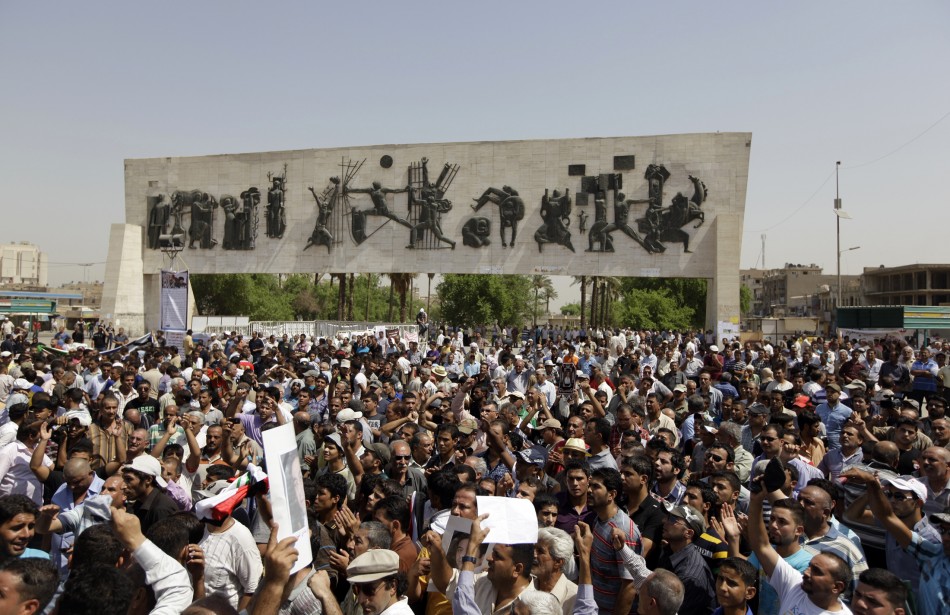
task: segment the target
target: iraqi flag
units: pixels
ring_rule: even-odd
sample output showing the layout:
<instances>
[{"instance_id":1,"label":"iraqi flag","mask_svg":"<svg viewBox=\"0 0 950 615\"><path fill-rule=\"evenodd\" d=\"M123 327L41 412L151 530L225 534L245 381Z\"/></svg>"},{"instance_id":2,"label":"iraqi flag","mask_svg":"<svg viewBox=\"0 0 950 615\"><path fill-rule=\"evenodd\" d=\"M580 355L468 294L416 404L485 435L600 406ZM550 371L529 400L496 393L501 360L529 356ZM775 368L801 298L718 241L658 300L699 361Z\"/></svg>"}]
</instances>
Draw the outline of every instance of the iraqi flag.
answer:
<instances>
[{"instance_id":1,"label":"iraqi flag","mask_svg":"<svg viewBox=\"0 0 950 615\"><path fill-rule=\"evenodd\" d=\"M124 345L118 346L110 350L98 352L101 357L107 357L123 350L123 349L127 350L150 345L152 344L152 334L148 333L142 337L132 340Z\"/></svg>"},{"instance_id":2,"label":"iraqi flag","mask_svg":"<svg viewBox=\"0 0 950 615\"><path fill-rule=\"evenodd\" d=\"M239 476L216 495L209 497L198 502L195 507L198 519L208 519L219 522L224 520L249 494L252 488L256 494L258 489L263 489L266 493L267 483L267 476L260 467L248 463L248 471L244 474Z\"/></svg>"}]
</instances>

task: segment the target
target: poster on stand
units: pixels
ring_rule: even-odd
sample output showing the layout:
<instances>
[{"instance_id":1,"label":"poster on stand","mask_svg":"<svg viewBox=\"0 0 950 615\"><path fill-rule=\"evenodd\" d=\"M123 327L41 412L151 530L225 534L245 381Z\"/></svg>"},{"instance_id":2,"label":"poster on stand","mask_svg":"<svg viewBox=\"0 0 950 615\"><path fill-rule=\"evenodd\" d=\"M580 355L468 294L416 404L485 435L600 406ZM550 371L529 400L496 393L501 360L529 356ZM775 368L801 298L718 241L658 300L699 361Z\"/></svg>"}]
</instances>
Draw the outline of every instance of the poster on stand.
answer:
<instances>
[{"instance_id":1,"label":"poster on stand","mask_svg":"<svg viewBox=\"0 0 950 615\"><path fill-rule=\"evenodd\" d=\"M189 272L185 271L178 272L166 270L161 270L161 292L160 296L161 306L161 330L187 330Z\"/></svg>"}]
</instances>

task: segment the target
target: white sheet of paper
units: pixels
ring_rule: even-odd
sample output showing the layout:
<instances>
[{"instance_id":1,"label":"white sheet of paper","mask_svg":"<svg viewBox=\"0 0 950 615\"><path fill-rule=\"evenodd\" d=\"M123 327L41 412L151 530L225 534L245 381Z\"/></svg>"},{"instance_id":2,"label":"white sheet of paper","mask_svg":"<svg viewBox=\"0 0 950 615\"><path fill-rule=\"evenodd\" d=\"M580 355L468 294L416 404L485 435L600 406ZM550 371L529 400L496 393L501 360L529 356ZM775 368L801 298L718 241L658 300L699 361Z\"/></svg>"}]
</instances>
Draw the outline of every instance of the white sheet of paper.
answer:
<instances>
[{"instance_id":1,"label":"white sheet of paper","mask_svg":"<svg viewBox=\"0 0 950 615\"><path fill-rule=\"evenodd\" d=\"M298 539L294 546L298 552L298 558L291 571L292 574L311 564L313 559L310 541L302 476L293 425L289 423L263 432L264 455L269 486L269 493L274 520L278 525L278 541L294 536Z\"/></svg>"},{"instance_id":2,"label":"white sheet of paper","mask_svg":"<svg viewBox=\"0 0 950 615\"><path fill-rule=\"evenodd\" d=\"M482 523L482 528L492 528L486 539L488 543L512 544L533 544L537 542L538 536L538 525L537 518L533 504L529 501L524 499L489 496L476 496L478 515L489 513L488 517Z\"/></svg>"}]
</instances>

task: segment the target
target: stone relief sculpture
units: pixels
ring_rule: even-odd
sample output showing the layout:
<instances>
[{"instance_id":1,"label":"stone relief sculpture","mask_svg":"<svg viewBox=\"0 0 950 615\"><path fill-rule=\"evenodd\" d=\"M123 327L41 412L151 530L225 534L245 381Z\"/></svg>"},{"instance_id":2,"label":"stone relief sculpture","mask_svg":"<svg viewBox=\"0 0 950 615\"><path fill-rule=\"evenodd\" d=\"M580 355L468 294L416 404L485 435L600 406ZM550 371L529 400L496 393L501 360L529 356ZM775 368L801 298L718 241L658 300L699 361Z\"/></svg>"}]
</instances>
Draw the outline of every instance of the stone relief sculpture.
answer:
<instances>
[{"instance_id":1,"label":"stone relief sculpture","mask_svg":"<svg viewBox=\"0 0 950 615\"><path fill-rule=\"evenodd\" d=\"M257 208L260 198L259 189L252 187L241 193L240 200L230 195L223 195L220 199L220 205L225 214L223 249L228 250L254 250L257 230Z\"/></svg>"},{"instance_id":2,"label":"stone relief sculpture","mask_svg":"<svg viewBox=\"0 0 950 615\"><path fill-rule=\"evenodd\" d=\"M549 190L545 189L544 197L542 197L540 214L543 221L542 226L535 232L534 238L541 253L544 243L553 243L564 246L574 252L571 240L571 234L568 229L572 204L569 189L563 195L556 189L549 194Z\"/></svg>"},{"instance_id":3,"label":"stone relief sculpture","mask_svg":"<svg viewBox=\"0 0 950 615\"><path fill-rule=\"evenodd\" d=\"M285 210L286 188L287 165L285 163L282 175L274 175L268 171L267 178L272 183L268 191L268 201L266 209L266 236L272 238L282 238L286 228L286 214Z\"/></svg>"},{"instance_id":4,"label":"stone relief sculpture","mask_svg":"<svg viewBox=\"0 0 950 615\"><path fill-rule=\"evenodd\" d=\"M412 226L408 221L401 218L389 209L387 201L387 194L393 194L406 193L411 189L408 187L395 189L382 187L381 182L373 181L370 188L356 188L347 190L348 193L363 193L368 194L373 205L373 209L352 212L363 216L370 215L382 216L389 219L411 230ZM356 243L362 243L361 240Z\"/></svg>"},{"instance_id":5,"label":"stone relief sculpture","mask_svg":"<svg viewBox=\"0 0 950 615\"><path fill-rule=\"evenodd\" d=\"M148 213L146 234L147 240L147 245L149 249L157 249L162 247L161 241L166 232L167 227L171 214L170 209L170 205L163 193L156 196L148 197L147 202L147 209Z\"/></svg>"},{"instance_id":6,"label":"stone relief sculpture","mask_svg":"<svg viewBox=\"0 0 950 615\"><path fill-rule=\"evenodd\" d=\"M314 229L304 249L305 250L314 245L325 245L329 254L334 242L334 236L330 230L331 218L338 201L340 177L330 177L330 185L322 194L318 194L312 186L308 187L316 202L317 208L317 218Z\"/></svg>"},{"instance_id":7,"label":"stone relief sculpture","mask_svg":"<svg viewBox=\"0 0 950 615\"><path fill-rule=\"evenodd\" d=\"M462 229L463 245L475 248L479 248L490 245L490 240L491 222L489 218L483 217L473 217L466 221Z\"/></svg>"},{"instance_id":8,"label":"stone relief sculpture","mask_svg":"<svg viewBox=\"0 0 950 615\"><path fill-rule=\"evenodd\" d=\"M670 173L661 165L650 165L647 169L645 177L649 183L649 205L644 217L637 220L638 229L644 234L644 247L650 252L662 252L666 250L665 242L680 243L684 244L684 253L690 253L689 246L690 235L681 228L698 219L693 228L697 228L705 222L705 214L701 207L707 196L706 185L699 179L691 175L687 177L693 185L693 196L687 197L680 192L673 197L670 207L662 207L663 190Z\"/></svg>"},{"instance_id":9,"label":"stone relief sculpture","mask_svg":"<svg viewBox=\"0 0 950 615\"><path fill-rule=\"evenodd\" d=\"M329 252L345 238L347 222L354 241L358 246L390 221L409 229L409 249L456 248L457 242L442 230L443 217L452 211L452 201L445 197L460 167L446 162L434 183L429 177L428 158L409 165L407 186L392 189L375 180L366 188L347 187L365 162L342 161L342 174L332 177L322 193L309 186L316 205L316 221L304 249L324 245ZM706 221L703 206L707 198L707 188L700 178L688 175L693 193L677 192L667 206L663 206L665 186L671 175L663 164L649 164L645 172L647 199L628 199L622 190L622 173L613 173L582 177L579 203L594 201L594 220L579 206L576 223L589 240L586 251L612 253L618 248L616 230L621 232L652 254L664 253L670 243L683 243L684 253L690 253L690 234L685 226L699 227ZM219 243L215 236L215 209L223 209L223 250L255 250L262 191L252 186L236 197L226 193L217 198L201 189L179 190L147 197L146 244L149 249L180 248L187 244L189 248L212 249ZM558 244L574 252L570 222L574 201L569 190L545 189L540 208L542 223L533 236L540 251L546 243ZM501 246L514 246L527 207L519 191L508 185L487 187L470 205L478 213L488 204L498 205ZM270 185L267 195L266 236L281 239L286 230L287 164L280 175L267 174ZM461 230L461 240L464 246L479 248L491 245L492 216L480 215L466 220ZM349 198L363 194L372 206L352 207ZM645 203L647 207L642 216L631 223L631 209ZM406 194L407 216L396 213L403 206L399 194ZM374 218L382 218L382 223L370 229ZM184 224L184 216L191 216L188 226Z\"/></svg>"},{"instance_id":10,"label":"stone relief sculpture","mask_svg":"<svg viewBox=\"0 0 950 615\"><path fill-rule=\"evenodd\" d=\"M201 249L211 249L219 242L213 237L214 219L214 211L219 205L216 199L208 193L200 190L190 191L174 191L170 197L170 213L174 222L168 241L173 243L177 241L184 242L185 229L182 224L182 217L187 212L191 217L190 225L187 231L188 235L188 247L194 250L196 241Z\"/></svg>"},{"instance_id":11,"label":"stone relief sculpture","mask_svg":"<svg viewBox=\"0 0 950 615\"><path fill-rule=\"evenodd\" d=\"M643 239L629 224L628 219L631 205L647 203L649 199L636 200L626 199L623 192L614 192L614 222L600 226L596 222L591 231L589 251L614 252L614 245L610 234L619 230L639 244L649 250ZM604 211L604 222L606 222L606 203L602 194L595 202L595 207L602 207ZM599 241L600 248L595 250L593 244ZM595 228L601 236L594 239Z\"/></svg>"},{"instance_id":12,"label":"stone relief sculpture","mask_svg":"<svg viewBox=\"0 0 950 615\"><path fill-rule=\"evenodd\" d=\"M429 181L428 158L423 158L417 163L412 163L409 168L408 198L411 228L408 249L437 249L444 243L452 249L456 248L456 242L444 236L441 225L441 217L452 209L452 202L444 197L461 167L457 165L445 163L435 183Z\"/></svg>"},{"instance_id":13,"label":"stone relief sculpture","mask_svg":"<svg viewBox=\"0 0 950 615\"><path fill-rule=\"evenodd\" d=\"M500 218L500 234L502 247L513 246L517 235L518 222L524 218L525 209L524 202L517 190L505 184L501 189L490 187L480 196L472 206L473 210L477 212L487 203L491 202L499 206ZM510 242L506 243L505 234L505 229L511 229L511 234Z\"/></svg>"}]
</instances>

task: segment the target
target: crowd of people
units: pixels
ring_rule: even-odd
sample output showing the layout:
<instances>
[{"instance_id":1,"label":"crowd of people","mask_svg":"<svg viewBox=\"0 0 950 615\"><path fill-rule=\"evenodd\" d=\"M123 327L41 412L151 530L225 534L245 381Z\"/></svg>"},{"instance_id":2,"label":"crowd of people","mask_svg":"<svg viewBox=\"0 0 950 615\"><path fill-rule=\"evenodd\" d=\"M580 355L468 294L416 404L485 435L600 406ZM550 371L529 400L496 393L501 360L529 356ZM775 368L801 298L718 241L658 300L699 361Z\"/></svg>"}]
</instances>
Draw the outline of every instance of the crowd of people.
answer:
<instances>
[{"instance_id":1,"label":"crowd of people","mask_svg":"<svg viewBox=\"0 0 950 615\"><path fill-rule=\"evenodd\" d=\"M384 331L324 338L261 334L186 335L182 349L166 345L163 336L86 345L63 333L48 347L32 342L26 330L4 330L0 368L0 613L123 614L127 613L250 614L627 614L942 614L950 612L950 424L944 414L950 391L949 344L940 340L787 338L777 343L717 340L701 332L614 330L558 332L541 328L526 334L436 329L404 340ZM295 435L313 561L300 562L299 538L282 538L262 475L266 431L290 424ZM528 499L536 514L538 539L530 544L493 543L487 507L490 497Z\"/></svg>"}]
</instances>

